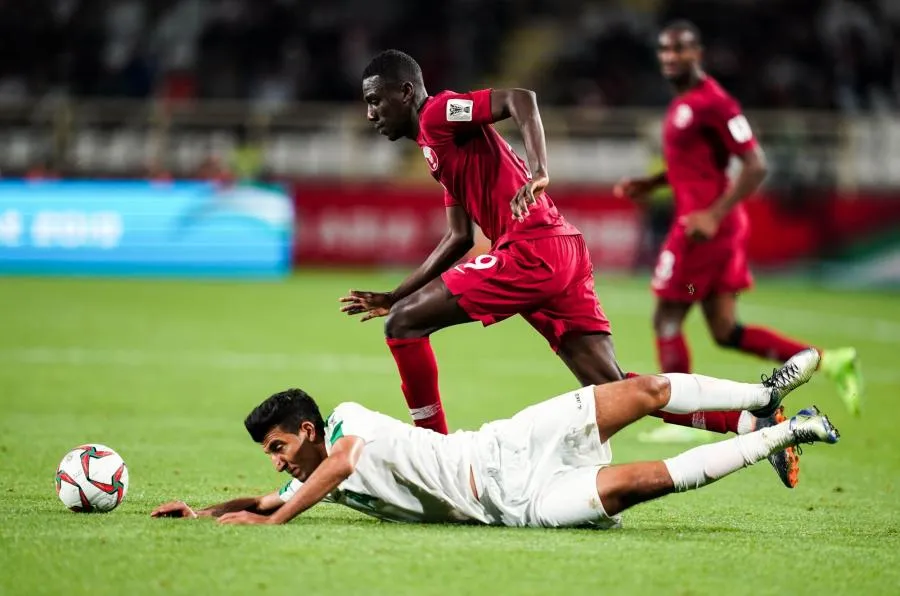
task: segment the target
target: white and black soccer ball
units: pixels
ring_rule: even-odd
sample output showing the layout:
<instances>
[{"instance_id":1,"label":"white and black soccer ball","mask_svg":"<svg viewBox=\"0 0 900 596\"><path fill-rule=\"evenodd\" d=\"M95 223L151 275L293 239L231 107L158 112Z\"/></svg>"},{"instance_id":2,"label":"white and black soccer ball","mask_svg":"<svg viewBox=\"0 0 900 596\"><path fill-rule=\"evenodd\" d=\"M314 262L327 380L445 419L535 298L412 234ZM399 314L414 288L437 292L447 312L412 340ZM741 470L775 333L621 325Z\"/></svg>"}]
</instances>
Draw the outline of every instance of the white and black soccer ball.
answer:
<instances>
[{"instance_id":1,"label":"white and black soccer ball","mask_svg":"<svg viewBox=\"0 0 900 596\"><path fill-rule=\"evenodd\" d=\"M128 486L128 470L122 458L112 449L101 444L87 444L76 448L67 453L58 466L55 479L57 494L65 506L75 512L108 512L116 508L125 498Z\"/></svg>"}]
</instances>

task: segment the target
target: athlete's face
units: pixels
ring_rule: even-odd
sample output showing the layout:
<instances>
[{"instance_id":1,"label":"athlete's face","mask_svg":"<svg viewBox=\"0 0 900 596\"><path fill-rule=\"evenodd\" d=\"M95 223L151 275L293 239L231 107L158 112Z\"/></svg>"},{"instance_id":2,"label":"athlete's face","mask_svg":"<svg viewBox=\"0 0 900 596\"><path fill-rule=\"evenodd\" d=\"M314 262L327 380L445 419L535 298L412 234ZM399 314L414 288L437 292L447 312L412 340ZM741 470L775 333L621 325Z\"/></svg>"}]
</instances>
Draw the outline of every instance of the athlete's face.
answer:
<instances>
[{"instance_id":1,"label":"athlete's face","mask_svg":"<svg viewBox=\"0 0 900 596\"><path fill-rule=\"evenodd\" d=\"M277 472L285 471L300 481L306 481L309 476L318 466L322 460L321 451L316 446L316 428L311 422L304 421L296 433L287 432L277 427L270 430L263 439L262 446L264 451L270 458Z\"/></svg>"},{"instance_id":2,"label":"athlete's face","mask_svg":"<svg viewBox=\"0 0 900 596\"><path fill-rule=\"evenodd\" d=\"M389 84L379 76L372 76L363 80L363 98L367 105L367 118L375 127L380 134L387 136L389 140L394 141L405 136L412 127L412 120L414 112L414 91L412 83L394 84Z\"/></svg>"},{"instance_id":3,"label":"athlete's face","mask_svg":"<svg viewBox=\"0 0 900 596\"><path fill-rule=\"evenodd\" d=\"M674 29L664 31L659 35L657 53L663 76L671 82L676 83L687 78L700 61L701 55L700 44L691 31Z\"/></svg>"}]
</instances>

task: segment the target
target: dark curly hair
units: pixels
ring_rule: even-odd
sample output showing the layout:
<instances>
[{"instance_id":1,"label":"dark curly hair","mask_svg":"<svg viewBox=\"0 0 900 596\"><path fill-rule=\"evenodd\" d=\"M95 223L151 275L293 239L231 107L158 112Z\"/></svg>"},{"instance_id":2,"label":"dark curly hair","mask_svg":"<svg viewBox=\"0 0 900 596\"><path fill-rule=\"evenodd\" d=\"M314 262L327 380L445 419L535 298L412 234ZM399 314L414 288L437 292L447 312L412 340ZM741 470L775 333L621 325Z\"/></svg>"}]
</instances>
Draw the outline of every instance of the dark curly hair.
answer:
<instances>
[{"instance_id":1,"label":"dark curly hair","mask_svg":"<svg viewBox=\"0 0 900 596\"><path fill-rule=\"evenodd\" d=\"M316 403L304 390L293 388L272 395L255 408L246 418L244 422L245 427L254 441L258 443L262 442L267 433L277 426L282 431L296 433L303 421L308 421L314 424L317 436L324 437L324 421Z\"/></svg>"}]
</instances>

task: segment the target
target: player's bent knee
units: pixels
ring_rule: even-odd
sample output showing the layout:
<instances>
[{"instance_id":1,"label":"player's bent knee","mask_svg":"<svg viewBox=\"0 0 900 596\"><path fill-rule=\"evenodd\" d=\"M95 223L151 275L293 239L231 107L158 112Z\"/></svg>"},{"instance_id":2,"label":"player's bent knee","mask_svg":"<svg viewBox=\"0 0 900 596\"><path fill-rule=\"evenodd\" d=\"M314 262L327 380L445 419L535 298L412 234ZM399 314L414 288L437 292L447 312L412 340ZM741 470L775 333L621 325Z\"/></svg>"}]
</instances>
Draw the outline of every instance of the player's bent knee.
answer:
<instances>
[{"instance_id":1,"label":"player's bent knee","mask_svg":"<svg viewBox=\"0 0 900 596\"><path fill-rule=\"evenodd\" d=\"M428 334L422 330L416 328L407 300L403 299L394 304L385 320L384 328L385 336L392 339L410 339L422 337Z\"/></svg>"},{"instance_id":2,"label":"player's bent knee","mask_svg":"<svg viewBox=\"0 0 900 596\"><path fill-rule=\"evenodd\" d=\"M641 401L646 403L647 408L649 412L654 412L664 407L668 404L670 392L670 384L668 378L661 375L644 375L631 380L637 387Z\"/></svg>"},{"instance_id":3,"label":"player's bent knee","mask_svg":"<svg viewBox=\"0 0 900 596\"><path fill-rule=\"evenodd\" d=\"M738 348L741 343L741 339L743 335L743 327L739 324L734 323L729 321L725 323L713 325L712 330L713 339L718 346L725 348Z\"/></svg>"},{"instance_id":4,"label":"player's bent knee","mask_svg":"<svg viewBox=\"0 0 900 596\"><path fill-rule=\"evenodd\" d=\"M661 339L670 339L677 336L681 333L681 321L678 319L658 312L654 317L653 322L654 332L657 337Z\"/></svg>"}]
</instances>

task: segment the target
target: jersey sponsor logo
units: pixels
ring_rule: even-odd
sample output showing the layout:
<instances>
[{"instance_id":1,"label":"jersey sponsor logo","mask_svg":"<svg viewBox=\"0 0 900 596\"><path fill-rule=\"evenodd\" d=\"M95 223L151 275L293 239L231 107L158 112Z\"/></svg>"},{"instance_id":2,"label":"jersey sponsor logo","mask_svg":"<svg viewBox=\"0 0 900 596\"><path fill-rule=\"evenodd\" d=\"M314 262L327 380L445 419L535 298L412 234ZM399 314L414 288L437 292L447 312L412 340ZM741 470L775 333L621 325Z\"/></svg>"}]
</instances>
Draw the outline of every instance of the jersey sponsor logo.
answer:
<instances>
[{"instance_id":1,"label":"jersey sponsor logo","mask_svg":"<svg viewBox=\"0 0 900 596\"><path fill-rule=\"evenodd\" d=\"M684 129L689 126L693 119L693 113L691 108L686 104L680 104L675 110L672 120L674 126L679 129Z\"/></svg>"},{"instance_id":2,"label":"jersey sponsor logo","mask_svg":"<svg viewBox=\"0 0 900 596\"><path fill-rule=\"evenodd\" d=\"M739 143L745 143L751 140L753 136L752 130L746 118L741 114L740 114L730 119L727 123L728 130L735 141Z\"/></svg>"},{"instance_id":3,"label":"jersey sponsor logo","mask_svg":"<svg viewBox=\"0 0 900 596\"><path fill-rule=\"evenodd\" d=\"M473 100L461 99L451 99L447 101L446 108L446 117L447 121L452 122L472 121L473 115Z\"/></svg>"},{"instance_id":4,"label":"jersey sponsor logo","mask_svg":"<svg viewBox=\"0 0 900 596\"><path fill-rule=\"evenodd\" d=\"M426 146L422 148L425 159L429 166L432 171L436 171L438 167L438 158L435 152L431 148Z\"/></svg>"}]
</instances>

